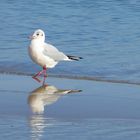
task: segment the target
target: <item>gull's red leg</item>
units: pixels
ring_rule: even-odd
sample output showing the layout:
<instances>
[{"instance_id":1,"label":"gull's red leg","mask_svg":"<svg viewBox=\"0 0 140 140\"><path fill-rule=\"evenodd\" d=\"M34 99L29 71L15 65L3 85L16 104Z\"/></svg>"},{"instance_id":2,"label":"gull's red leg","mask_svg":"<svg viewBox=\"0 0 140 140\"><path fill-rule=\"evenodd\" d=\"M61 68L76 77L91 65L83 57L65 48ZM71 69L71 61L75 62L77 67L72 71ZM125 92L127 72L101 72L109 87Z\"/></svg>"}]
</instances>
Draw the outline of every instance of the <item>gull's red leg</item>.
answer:
<instances>
[{"instance_id":1,"label":"gull's red leg","mask_svg":"<svg viewBox=\"0 0 140 140\"><path fill-rule=\"evenodd\" d=\"M45 71L43 70L39 72L32 77L34 79L39 82L40 82L42 81L38 78L36 77L39 76Z\"/></svg>"},{"instance_id":2,"label":"gull's red leg","mask_svg":"<svg viewBox=\"0 0 140 140\"><path fill-rule=\"evenodd\" d=\"M38 82L40 83L42 81L40 79L36 77L31 77L34 79Z\"/></svg>"},{"instance_id":3,"label":"gull's red leg","mask_svg":"<svg viewBox=\"0 0 140 140\"><path fill-rule=\"evenodd\" d=\"M33 77L36 78L36 77L41 75L44 71L44 68L43 70L34 75Z\"/></svg>"},{"instance_id":4,"label":"gull's red leg","mask_svg":"<svg viewBox=\"0 0 140 140\"><path fill-rule=\"evenodd\" d=\"M43 70L42 70L33 76L32 78L39 82L40 82L42 81L38 78L36 78L42 74L44 74L43 86L45 84L45 80L47 76L46 73L47 69L45 65L43 68Z\"/></svg>"}]
</instances>

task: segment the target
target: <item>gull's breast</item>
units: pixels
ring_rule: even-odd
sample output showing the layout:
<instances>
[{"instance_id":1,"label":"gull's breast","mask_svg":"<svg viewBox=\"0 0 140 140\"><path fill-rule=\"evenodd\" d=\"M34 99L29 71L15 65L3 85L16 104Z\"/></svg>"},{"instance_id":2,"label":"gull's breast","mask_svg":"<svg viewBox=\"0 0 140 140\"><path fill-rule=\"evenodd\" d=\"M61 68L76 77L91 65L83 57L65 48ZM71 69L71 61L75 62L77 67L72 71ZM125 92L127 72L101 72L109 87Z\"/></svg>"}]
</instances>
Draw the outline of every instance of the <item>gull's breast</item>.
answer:
<instances>
[{"instance_id":1,"label":"gull's breast","mask_svg":"<svg viewBox=\"0 0 140 140\"><path fill-rule=\"evenodd\" d=\"M31 57L32 61L43 67L46 66L48 68L52 68L59 62L57 62L48 56L43 53L43 49L44 50L42 47L30 46L28 52L29 50L29 56Z\"/></svg>"}]
</instances>

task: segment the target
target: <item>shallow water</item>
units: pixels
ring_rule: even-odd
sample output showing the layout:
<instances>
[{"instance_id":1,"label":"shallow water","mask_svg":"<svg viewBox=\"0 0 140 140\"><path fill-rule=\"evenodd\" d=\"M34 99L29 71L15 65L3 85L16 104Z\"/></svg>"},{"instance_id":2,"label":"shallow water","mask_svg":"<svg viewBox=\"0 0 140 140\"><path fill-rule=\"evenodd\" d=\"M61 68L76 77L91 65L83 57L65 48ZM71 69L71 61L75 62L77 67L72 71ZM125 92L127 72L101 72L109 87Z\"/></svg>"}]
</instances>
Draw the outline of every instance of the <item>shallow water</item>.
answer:
<instances>
[{"instance_id":1,"label":"shallow water","mask_svg":"<svg viewBox=\"0 0 140 140\"><path fill-rule=\"evenodd\" d=\"M69 63L62 62L54 69L50 69L48 73L58 74L79 75L93 77L100 77L103 79L128 80L134 82L139 82L140 72L139 54L140 50L140 23L140 2L137 0L124 0L120 1L116 0L105 0L99 1L85 0L74 0L70 1L60 0L46 1L42 0L38 1L11 1L7 0L1 1L0 16L1 25L0 44L1 55L0 56L0 72L14 72L33 73L41 68L32 63L27 53L27 48L29 44L28 36L36 29L39 28L43 29L46 33L46 40L54 45L59 49L67 54L82 56L84 59L79 62L67 62Z\"/></svg>"},{"instance_id":2,"label":"shallow water","mask_svg":"<svg viewBox=\"0 0 140 140\"><path fill-rule=\"evenodd\" d=\"M29 118L21 117L20 118L15 116L9 118L7 115L4 119L0 120L1 126L0 132L1 131L2 132L0 138L3 139L9 140L13 139L17 139L17 138L22 140L26 139L33 140L46 140L44 139L52 140L56 140L55 139L59 140L64 139L73 140L77 138L82 140L89 139L111 140L113 139L116 140L124 140L125 138L129 140L139 140L140 136L140 121L138 120L128 120L98 119L87 119L78 121L76 120L64 120L66 121L47 118L46 118L40 115L36 115L38 116L33 116Z\"/></svg>"},{"instance_id":3,"label":"shallow water","mask_svg":"<svg viewBox=\"0 0 140 140\"><path fill-rule=\"evenodd\" d=\"M47 83L48 84L45 89L40 85L27 76L0 75L0 83L1 87L0 92L0 139L4 139L8 140L15 139L43 140L47 139L51 140L66 139L70 140L79 139L85 140L86 139L117 140L140 140L140 108L139 104L140 96L140 90L139 86L135 85L106 83L107 82L98 82L79 80L80 81L75 80L56 78L48 78ZM72 90L83 90L80 92L68 94L63 94L62 91L67 89ZM56 87L57 91L58 90L55 94L54 92ZM43 112L41 112L43 106L44 108ZM39 112L32 112L37 111Z\"/></svg>"}]
</instances>

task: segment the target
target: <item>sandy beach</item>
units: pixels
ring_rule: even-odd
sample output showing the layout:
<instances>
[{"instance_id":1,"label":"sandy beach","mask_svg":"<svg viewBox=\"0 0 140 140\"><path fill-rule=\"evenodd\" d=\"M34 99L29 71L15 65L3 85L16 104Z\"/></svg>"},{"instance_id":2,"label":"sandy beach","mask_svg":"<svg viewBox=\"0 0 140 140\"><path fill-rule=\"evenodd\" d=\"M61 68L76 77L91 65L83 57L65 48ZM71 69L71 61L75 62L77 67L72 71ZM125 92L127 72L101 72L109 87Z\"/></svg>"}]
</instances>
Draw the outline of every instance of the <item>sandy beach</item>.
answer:
<instances>
[{"instance_id":1,"label":"sandy beach","mask_svg":"<svg viewBox=\"0 0 140 140\"><path fill-rule=\"evenodd\" d=\"M88 138L93 139L101 139L105 140L112 139L140 139L140 134L139 132L140 128L140 102L139 104L140 96L140 86L136 85L116 83L101 82L84 80L80 80L61 78L48 77L47 82L46 80L47 86L43 87L29 76L24 76L0 74L0 83L1 87L0 92L0 113L0 134L1 132L0 139L18 139L16 138L25 139L77 139L75 138L86 139ZM65 93L71 90L71 93Z\"/></svg>"}]
</instances>

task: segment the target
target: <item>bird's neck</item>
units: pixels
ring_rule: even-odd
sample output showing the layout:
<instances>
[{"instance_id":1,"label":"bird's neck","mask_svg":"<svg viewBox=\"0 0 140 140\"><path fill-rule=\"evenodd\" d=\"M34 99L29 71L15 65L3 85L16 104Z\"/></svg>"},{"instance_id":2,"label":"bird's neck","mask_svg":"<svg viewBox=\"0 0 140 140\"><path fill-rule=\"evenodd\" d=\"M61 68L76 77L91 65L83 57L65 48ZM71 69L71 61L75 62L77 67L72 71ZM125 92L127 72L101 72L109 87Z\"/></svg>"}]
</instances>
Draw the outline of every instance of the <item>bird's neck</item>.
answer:
<instances>
[{"instance_id":1,"label":"bird's neck","mask_svg":"<svg viewBox=\"0 0 140 140\"><path fill-rule=\"evenodd\" d=\"M43 46L44 44L44 40L37 39L33 39L31 42L31 45L36 46Z\"/></svg>"}]
</instances>

